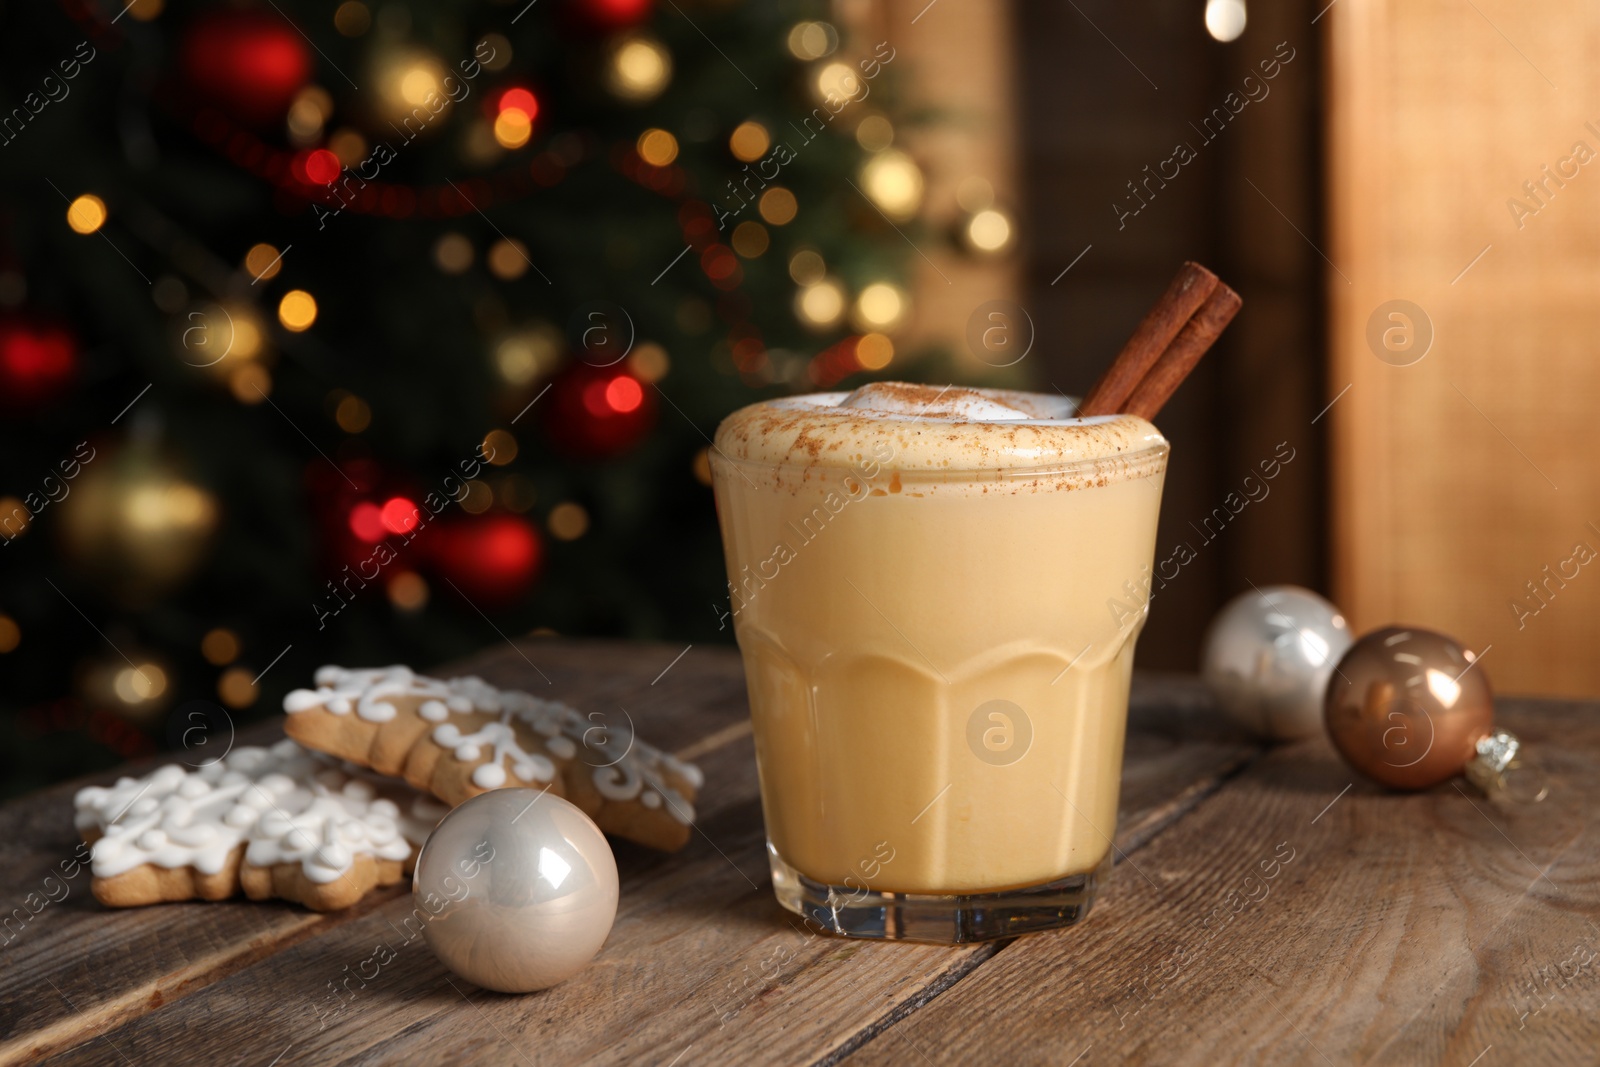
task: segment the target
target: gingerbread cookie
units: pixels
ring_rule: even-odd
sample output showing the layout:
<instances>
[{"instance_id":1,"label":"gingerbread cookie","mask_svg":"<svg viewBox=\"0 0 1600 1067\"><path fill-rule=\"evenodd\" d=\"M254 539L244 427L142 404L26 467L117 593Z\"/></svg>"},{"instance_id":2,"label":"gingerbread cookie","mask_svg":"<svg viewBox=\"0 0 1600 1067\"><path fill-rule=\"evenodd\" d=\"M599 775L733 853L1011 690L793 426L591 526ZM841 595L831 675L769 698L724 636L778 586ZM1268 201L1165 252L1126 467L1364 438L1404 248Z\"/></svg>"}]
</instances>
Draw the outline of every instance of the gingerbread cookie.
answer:
<instances>
[{"instance_id":1,"label":"gingerbread cookie","mask_svg":"<svg viewBox=\"0 0 1600 1067\"><path fill-rule=\"evenodd\" d=\"M327 665L316 672L317 689L296 690L285 697L286 733L307 746L405 780L453 806L481 793L510 784L548 790L580 807L606 832L659 849L676 850L687 842L694 815L693 800L704 781L698 768L626 735L597 725L571 707L514 690L500 690L475 677L441 680L420 676L403 666L354 670Z\"/></svg>"},{"instance_id":2,"label":"gingerbread cookie","mask_svg":"<svg viewBox=\"0 0 1600 1067\"><path fill-rule=\"evenodd\" d=\"M193 899L219 900L243 890L252 900L281 897L322 912L350 906L375 886L397 884L410 870L423 840L448 809L398 782L386 782L356 767L341 768L332 760L285 739L269 748L243 747L197 770L170 763L141 778L122 778L112 787L88 787L76 793L76 826L91 845L92 892L104 905L117 907Z\"/></svg>"}]
</instances>

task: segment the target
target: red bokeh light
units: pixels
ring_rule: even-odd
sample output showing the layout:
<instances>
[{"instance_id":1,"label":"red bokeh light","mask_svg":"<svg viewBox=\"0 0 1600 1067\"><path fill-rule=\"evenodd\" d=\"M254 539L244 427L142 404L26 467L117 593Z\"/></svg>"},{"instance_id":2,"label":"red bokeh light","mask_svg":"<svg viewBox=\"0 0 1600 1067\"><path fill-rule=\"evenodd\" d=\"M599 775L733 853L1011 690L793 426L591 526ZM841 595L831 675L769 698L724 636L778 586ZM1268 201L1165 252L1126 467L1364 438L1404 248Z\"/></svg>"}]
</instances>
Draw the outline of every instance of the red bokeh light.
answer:
<instances>
[{"instance_id":1,"label":"red bokeh light","mask_svg":"<svg viewBox=\"0 0 1600 1067\"><path fill-rule=\"evenodd\" d=\"M76 371L77 359L75 338L65 327L47 323L31 323L15 319L0 320L0 406L19 407L48 400L72 380Z\"/></svg>"},{"instance_id":2,"label":"red bokeh light","mask_svg":"<svg viewBox=\"0 0 1600 1067\"><path fill-rule=\"evenodd\" d=\"M498 99L498 110L502 113L511 110L516 110L522 112L530 122L537 116L539 109L537 99L530 90L520 87L516 87L505 90Z\"/></svg>"},{"instance_id":3,"label":"red bokeh light","mask_svg":"<svg viewBox=\"0 0 1600 1067\"><path fill-rule=\"evenodd\" d=\"M732 251L724 245L714 243L704 251L701 257L702 269L714 282L730 278L738 268L738 263Z\"/></svg>"},{"instance_id":4,"label":"red bokeh light","mask_svg":"<svg viewBox=\"0 0 1600 1067\"><path fill-rule=\"evenodd\" d=\"M383 513L378 506L368 501L364 501L357 504L351 509L348 522L351 532L360 540L371 543L375 543L384 539L387 533Z\"/></svg>"},{"instance_id":5,"label":"red bokeh light","mask_svg":"<svg viewBox=\"0 0 1600 1067\"><path fill-rule=\"evenodd\" d=\"M620 413L628 413L637 409L643 401L643 391L638 381L631 377L624 375L612 379L605 387L604 398L607 405L614 411Z\"/></svg>"},{"instance_id":6,"label":"red bokeh light","mask_svg":"<svg viewBox=\"0 0 1600 1067\"><path fill-rule=\"evenodd\" d=\"M639 444L655 424L657 409L655 399L640 379L616 366L597 367L578 360L569 365L552 383L552 397L544 406L542 424L552 443L564 453L591 461L618 456Z\"/></svg>"},{"instance_id":7,"label":"red bokeh light","mask_svg":"<svg viewBox=\"0 0 1600 1067\"><path fill-rule=\"evenodd\" d=\"M336 155L328 149L319 148L310 152L304 159L303 168L306 178L312 183L326 185L336 180L342 172L342 164Z\"/></svg>"},{"instance_id":8,"label":"red bokeh light","mask_svg":"<svg viewBox=\"0 0 1600 1067\"><path fill-rule=\"evenodd\" d=\"M221 11L202 16L186 31L181 50L181 66L200 96L221 104L228 111L247 122L263 126L280 121L295 93L309 81L312 71L310 49L297 29L272 11Z\"/></svg>"},{"instance_id":9,"label":"red bokeh light","mask_svg":"<svg viewBox=\"0 0 1600 1067\"><path fill-rule=\"evenodd\" d=\"M584 7L584 12L588 19L597 24L609 27L620 27L634 24L648 17L653 7L653 0L588 0Z\"/></svg>"},{"instance_id":10,"label":"red bokeh light","mask_svg":"<svg viewBox=\"0 0 1600 1067\"><path fill-rule=\"evenodd\" d=\"M381 524L387 532L395 534L406 534L416 527L420 520L420 515L417 505L404 497L396 496L386 501L381 510Z\"/></svg>"},{"instance_id":11,"label":"red bokeh light","mask_svg":"<svg viewBox=\"0 0 1600 1067\"><path fill-rule=\"evenodd\" d=\"M489 515L452 523L442 528L438 537L431 543L435 564L441 573L475 603L505 604L524 594L540 570L544 552L540 533L523 517L508 515Z\"/></svg>"}]
</instances>

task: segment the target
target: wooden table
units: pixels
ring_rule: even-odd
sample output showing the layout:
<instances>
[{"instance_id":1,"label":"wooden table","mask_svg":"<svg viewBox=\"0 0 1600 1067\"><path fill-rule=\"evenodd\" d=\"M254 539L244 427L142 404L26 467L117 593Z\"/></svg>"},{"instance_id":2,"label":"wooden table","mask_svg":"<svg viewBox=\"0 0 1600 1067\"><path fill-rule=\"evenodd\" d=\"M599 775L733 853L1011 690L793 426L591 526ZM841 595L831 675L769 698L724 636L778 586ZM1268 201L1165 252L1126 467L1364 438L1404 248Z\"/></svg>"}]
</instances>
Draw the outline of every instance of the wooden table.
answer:
<instances>
[{"instance_id":1,"label":"wooden table","mask_svg":"<svg viewBox=\"0 0 1600 1067\"><path fill-rule=\"evenodd\" d=\"M999 943L951 947L814 938L772 899L753 757L738 659L731 650L694 647L663 674L681 648L534 640L457 665L503 685L545 690L587 707L626 706L648 739L700 762L708 777L693 843L673 857L618 843L623 895L614 931L595 963L559 988L518 998L485 992L447 973L419 940L404 946L394 924L411 906L402 887L377 892L349 911L324 916L277 902L184 903L124 911L104 910L90 896L85 872L0 941L0 1062L289 1065L338 1061L507 1064L994 1063L1542 1064L1595 1062L1600 1056L1600 845L1588 816L1600 801L1600 728L1591 705L1503 699L1499 717L1549 763L1554 793L1543 805L1506 810L1451 782L1421 795L1392 795L1354 776L1321 740L1263 750L1222 727L1192 679L1142 677L1135 686L1115 875L1088 920L1076 928ZM0 808L0 877L6 909L19 908L76 849L70 814L74 782ZM385 942L397 956L355 996L338 1000L329 990Z\"/></svg>"}]
</instances>

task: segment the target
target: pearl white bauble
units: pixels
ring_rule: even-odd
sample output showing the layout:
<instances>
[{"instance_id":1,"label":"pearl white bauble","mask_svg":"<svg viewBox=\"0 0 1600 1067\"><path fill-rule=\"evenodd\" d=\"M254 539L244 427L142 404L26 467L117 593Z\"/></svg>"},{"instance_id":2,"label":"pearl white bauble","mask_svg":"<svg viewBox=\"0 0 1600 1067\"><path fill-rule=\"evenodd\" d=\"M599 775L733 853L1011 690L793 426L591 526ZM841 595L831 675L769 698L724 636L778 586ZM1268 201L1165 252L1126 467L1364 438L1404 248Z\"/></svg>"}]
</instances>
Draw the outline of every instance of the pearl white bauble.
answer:
<instances>
[{"instance_id":1,"label":"pearl white bauble","mask_svg":"<svg viewBox=\"0 0 1600 1067\"><path fill-rule=\"evenodd\" d=\"M614 922L618 900L618 872L611 848L593 821L569 801L534 789L506 788L478 795L453 809L432 832L419 855L413 882L414 900L429 947L450 970L481 987L502 992L526 992L554 986L584 967L599 952Z\"/></svg>"}]
</instances>

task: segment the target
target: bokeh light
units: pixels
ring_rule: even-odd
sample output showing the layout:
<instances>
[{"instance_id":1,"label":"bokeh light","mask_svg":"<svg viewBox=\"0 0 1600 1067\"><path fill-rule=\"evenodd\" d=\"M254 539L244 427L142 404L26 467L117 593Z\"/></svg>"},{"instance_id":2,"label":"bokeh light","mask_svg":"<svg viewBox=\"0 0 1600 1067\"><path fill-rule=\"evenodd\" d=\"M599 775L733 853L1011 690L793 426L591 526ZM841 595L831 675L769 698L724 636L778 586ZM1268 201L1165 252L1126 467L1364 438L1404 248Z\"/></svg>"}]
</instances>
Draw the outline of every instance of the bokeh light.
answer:
<instances>
[{"instance_id":1,"label":"bokeh light","mask_svg":"<svg viewBox=\"0 0 1600 1067\"><path fill-rule=\"evenodd\" d=\"M736 127L729 139L729 149L736 158L744 162L755 162L765 155L771 143L770 135L764 125L749 119Z\"/></svg>"},{"instance_id":2,"label":"bokeh light","mask_svg":"<svg viewBox=\"0 0 1600 1067\"><path fill-rule=\"evenodd\" d=\"M838 322L844 311L846 302L844 290L838 283L830 279L824 279L813 284L804 286L796 296L796 313L803 323L816 327L828 327Z\"/></svg>"},{"instance_id":3,"label":"bokeh light","mask_svg":"<svg viewBox=\"0 0 1600 1067\"><path fill-rule=\"evenodd\" d=\"M295 289L284 294L279 303L278 314L279 319L284 328L292 332L302 332L310 328L317 318L318 310L316 301L307 291Z\"/></svg>"},{"instance_id":4,"label":"bokeh light","mask_svg":"<svg viewBox=\"0 0 1600 1067\"><path fill-rule=\"evenodd\" d=\"M234 661L238 657L240 650L240 643L237 637L231 630L224 628L215 628L205 633L200 646L203 657L213 666L223 666Z\"/></svg>"},{"instance_id":5,"label":"bokeh light","mask_svg":"<svg viewBox=\"0 0 1600 1067\"><path fill-rule=\"evenodd\" d=\"M257 243L249 249L244 259L244 268L256 282L269 280L277 276L282 268L281 254L277 248L268 243Z\"/></svg>"},{"instance_id":6,"label":"bokeh light","mask_svg":"<svg viewBox=\"0 0 1600 1067\"><path fill-rule=\"evenodd\" d=\"M758 210L762 218L771 225L782 226L794 220L798 209L797 201L793 193L784 187L772 186L764 191L758 203Z\"/></svg>"},{"instance_id":7,"label":"bokeh light","mask_svg":"<svg viewBox=\"0 0 1600 1067\"><path fill-rule=\"evenodd\" d=\"M881 333L869 332L861 337L857 343L855 353L857 361L863 369L870 371L878 371L888 366L894 356L894 347L891 339Z\"/></svg>"},{"instance_id":8,"label":"bokeh light","mask_svg":"<svg viewBox=\"0 0 1600 1067\"><path fill-rule=\"evenodd\" d=\"M84 194L71 201L66 215L69 227L79 234L91 234L99 230L107 218L107 209L103 200L92 194Z\"/></svg>"},{"instance_id":9,"label":"bokeh light","mask_svg":"<svg viewBox=\"0 0 1600 1067\"><path fill-rule=\"evenodd\" d=\"M861 184L866 195L890 218L899 221L908 220L915 215L922 202L923 180L921 170L909 156L899 150L889 149L876 155L866 163L861 172Z\"/></svg>"},{"instance_id":10,"label":"bokeh light","mask_svg":"<svg viewBox=\"0 0 1600 1067\"><path fill-rule=\"evenodd\" d=\"M672 68L671 55L664 45L648 35L637 34L622 38L613 46L606 72L606 83L611 92L621 100L631 103L644 103L654 98L662 92L670 79Z\"/></svg>"},{"instance_id":11,"label":"bokeh light","mask_svg":"<svg viewBox=\"0 0 1600 1067\"><path fill-rule=\"evenodd\" d=\"M645 162L655 167L667 167L678 157L679 145L674 135L663 129L651 128L644 131L639 137L636 143L637 152Z\"/></svg>"}]
</instances>

